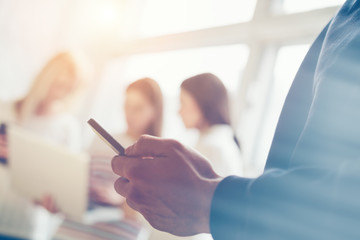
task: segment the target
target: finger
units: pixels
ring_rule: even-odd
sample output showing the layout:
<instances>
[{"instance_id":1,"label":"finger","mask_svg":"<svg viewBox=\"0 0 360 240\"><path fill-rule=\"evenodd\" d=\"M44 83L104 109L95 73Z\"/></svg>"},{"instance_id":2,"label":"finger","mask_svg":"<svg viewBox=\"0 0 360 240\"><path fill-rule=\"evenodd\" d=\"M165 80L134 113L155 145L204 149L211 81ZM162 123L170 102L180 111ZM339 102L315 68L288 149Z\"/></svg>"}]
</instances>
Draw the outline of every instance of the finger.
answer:
<instances>
[{"instance_id":1,"label":"finger","mask_svg":"<svg viewBox=\"0 0 360 240\"><path fill-rule=\"evenodd\" d=\"M123 177L119 177L115 182L114 187L116 192L122 196L126 198L127 197L130 190L130 184L129 180Z\"/></svg>"},{"instance_id":2,"label":"finger","mask_svg":"<svg viewBox=\"0 0 360 240\"><path fill-rule=\"evenodd\" d=\"M137 204L133 201L129 199L126 199L126 202L129 207L136 211L139 211L140 209L138 205L139 204Z\"/></svg>"},{"instance_id":3,"label":"finger","mask_svg":"<svg viewBox=\"0 0 360 240\"><path fill-rule=\"evenodd\" d=\"M176 145L177 142L173 140L169 139L164 139L152 136L146 135L142 135L139 139L135 144L126 149L125 154L128 156L139 156L143 157L152 156L167 156L172 147Z\"/></svg>"},{"instance_id":4,"label":"finger","mask_svg":"<svg viewBox=\"0 0 360 240\"><path fill-rule=\"evenodd\" d=\"M129 170L138 164L139 164L138 159L125 156L116 156L112 159L111 163L112 169L114 173L120 176L122 176L126 178L129 178L128 174Z\"/></svg>"}]
</instances>

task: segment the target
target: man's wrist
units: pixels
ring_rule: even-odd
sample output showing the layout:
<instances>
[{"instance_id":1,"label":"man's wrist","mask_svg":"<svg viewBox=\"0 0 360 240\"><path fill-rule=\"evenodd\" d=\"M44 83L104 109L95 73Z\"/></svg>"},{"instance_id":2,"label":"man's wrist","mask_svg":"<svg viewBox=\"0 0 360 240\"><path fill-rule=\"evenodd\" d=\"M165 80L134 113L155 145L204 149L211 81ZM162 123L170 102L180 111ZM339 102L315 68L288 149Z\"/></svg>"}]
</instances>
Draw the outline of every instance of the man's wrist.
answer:
<instances>
[{"instance_id":1,"label":"man's wrist","mask_svg":"<svg viewBox=\"0 0 360 240\"><path fill-rule=\"evenodd\" d=\"M203 199L201 202L204 204L201 204L202 209L202 213L201 220L200 218L198 229L199 227L199 233L210 233L210 217L211 205L214 194L215 191L218 185L218 184L224 179L219 177L215 179L205 179L202 188L203 189L202 194Z\"/></svg>"}]
</instances>

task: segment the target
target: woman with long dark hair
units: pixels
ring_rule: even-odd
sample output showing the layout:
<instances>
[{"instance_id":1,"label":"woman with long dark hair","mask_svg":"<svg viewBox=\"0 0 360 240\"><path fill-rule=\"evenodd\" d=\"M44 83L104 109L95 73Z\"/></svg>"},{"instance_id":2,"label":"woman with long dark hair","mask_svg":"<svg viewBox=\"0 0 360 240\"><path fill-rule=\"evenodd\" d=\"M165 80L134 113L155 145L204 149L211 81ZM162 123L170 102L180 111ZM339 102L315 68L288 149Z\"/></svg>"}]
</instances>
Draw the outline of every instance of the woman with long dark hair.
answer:
<instances>
[{"instance_id":1,"label":"woman with long dark hair","mask_svg":"<svg viewBox=\"0 0 360 240\"><path fill-rule=\"evenodd\" d=\"M183 81L181 85L181 93L180 97L181 105L179 112L186 127L198 129L200 134L199 139L195 148L210 160L218 174L224 176L231 174L242 174L243 169L241 160L240 146L239 142L231 125L229 103L228 95L225 87L219 78L213 74L209 73L204 73L189 78Z\"/></svg>"}]
</instances>

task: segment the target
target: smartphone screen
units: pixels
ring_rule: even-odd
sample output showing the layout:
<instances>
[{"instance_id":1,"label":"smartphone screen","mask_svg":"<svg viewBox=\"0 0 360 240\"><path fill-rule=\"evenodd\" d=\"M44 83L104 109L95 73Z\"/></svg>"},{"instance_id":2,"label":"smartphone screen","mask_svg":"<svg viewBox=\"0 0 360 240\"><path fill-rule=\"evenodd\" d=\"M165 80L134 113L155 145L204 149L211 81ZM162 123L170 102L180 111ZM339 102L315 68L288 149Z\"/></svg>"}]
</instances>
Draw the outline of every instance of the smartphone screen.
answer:
<instances>
[{"instance_id":1,"label":"smartphone screen","mask_svg":"<svg viewBox=\"0 0 360 240\"><path fill-rule=\"evenodd\" d=\"M119 143L104 129L93 119L92 118L88 120L88 123L92 128L95 133L110 147L119 155L125 155L125 150L123 146Z\"/></svg>"}]
</instances>

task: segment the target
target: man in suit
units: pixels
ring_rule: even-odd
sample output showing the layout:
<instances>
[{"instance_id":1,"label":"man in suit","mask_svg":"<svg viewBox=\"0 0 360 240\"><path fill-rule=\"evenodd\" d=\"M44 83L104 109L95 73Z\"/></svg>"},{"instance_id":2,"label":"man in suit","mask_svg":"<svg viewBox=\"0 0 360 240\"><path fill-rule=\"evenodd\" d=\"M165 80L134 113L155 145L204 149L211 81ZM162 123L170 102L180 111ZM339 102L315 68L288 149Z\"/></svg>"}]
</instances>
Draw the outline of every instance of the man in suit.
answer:
<instances>
[{"instance_id":1,"label":"man in suit","mask_svg":"<svg viewBox=\"0 0 360 240\"><path fill-rule=\"evenodd\" d=\"M155 228L181 236L192 235L203 232L212 233L213 239L360 239L360 233L360 153L360 0L348 0L316 39L304 60L296 76L288 95L279 120L264 172L259 178L250 179L233 176L220 178L203 157L175 141L144 136L134 145L127 149L125 157L115 157L112 162L114 172L121 176L114 184L117 192L127 198L129 205L140 212Z\"/></svg>"}]
</instances>

